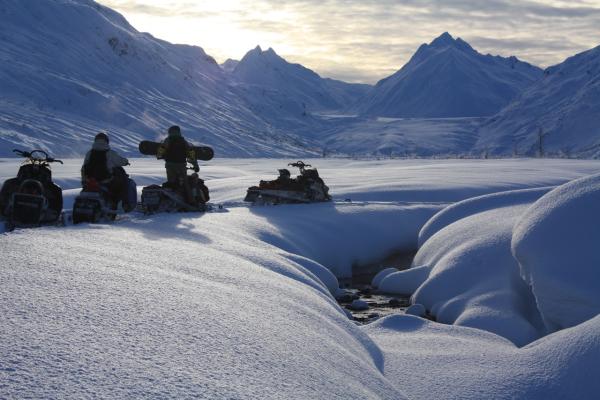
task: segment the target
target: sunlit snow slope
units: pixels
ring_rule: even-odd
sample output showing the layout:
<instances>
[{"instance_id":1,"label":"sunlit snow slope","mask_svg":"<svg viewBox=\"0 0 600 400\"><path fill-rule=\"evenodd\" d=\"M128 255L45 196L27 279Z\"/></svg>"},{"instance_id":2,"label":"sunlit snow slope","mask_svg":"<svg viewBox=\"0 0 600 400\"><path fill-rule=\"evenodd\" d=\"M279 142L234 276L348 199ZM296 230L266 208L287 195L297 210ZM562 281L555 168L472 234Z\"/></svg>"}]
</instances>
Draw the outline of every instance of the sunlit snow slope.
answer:
<instances>
[{"instance_id":1,"label":"sunlit snow slope","mask_svg":"<svg viewBox=\"0 0 600 400\"><path fill-rule=\"evenodd\" d=\"M577 155L596 158L600 156L600 46L569 58L562 63L545 70L543 78L527 89L521 96L484 124L479 130L480 138L477 144L478 149L487 148L492 152L498 154L510 154L514 151L524 154L534 155L539 152L539 133L543 135L542 145L544 153L566 156Z\"/></svg>"},{"instance_id":2,"label":"sunlit snow slope","mask_svg":"<svg viewBox=\"0 0 600 400\"><path fill-rule=\"evenodd\" d=\"M285 129L279 129L272 117L281 115L257 113L229 83L222 69L199 47L171 44L135 30L120 14L91 0L50 0L35 1L7 0L0 3L0 62L0 111L0 156L7 156L13 147L24 145L46 149L62 156L84 153L93 134L100 130L106 130L112 134L114 146L131 154L136 154L139 139L157 139L172 124L180 125L187 137L197 142L210 144L220 156L267 156L311 153L304 141L288 134L295 121L286 120Z\"/></svg>"}]
</instances>

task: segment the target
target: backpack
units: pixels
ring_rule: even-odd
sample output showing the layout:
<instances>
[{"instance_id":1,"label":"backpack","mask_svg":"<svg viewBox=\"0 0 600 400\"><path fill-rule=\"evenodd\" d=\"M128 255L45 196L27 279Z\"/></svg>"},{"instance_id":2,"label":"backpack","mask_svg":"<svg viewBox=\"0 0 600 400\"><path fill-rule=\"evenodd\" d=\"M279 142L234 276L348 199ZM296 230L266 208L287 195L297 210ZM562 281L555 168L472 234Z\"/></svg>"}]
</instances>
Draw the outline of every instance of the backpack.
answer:
<instances>
[{"instance_id":1,"label":"backpack","mask_svg":"<svg viewBox=\"0 0 600 400\"><path fill-rule=\"evenodd\" d=\"M104 181L112 177L108 169L107 162L107 150L91 150L90 155L88 162L84 166L84 176L94 178L99 182Z\"/></svg>"},{"instance_id":2,"label":"backpack","mask_svg":"<svg viewBox=\"0 0 600 400\"><path fill-rule=\"evenodd\" d=\"M185 164L187 157L188 144L185 139L181 136L174 136L167 138L164 143L166 148L162 157L165 161L175 163L181 163Z\"/></svg>"}]
</instances>

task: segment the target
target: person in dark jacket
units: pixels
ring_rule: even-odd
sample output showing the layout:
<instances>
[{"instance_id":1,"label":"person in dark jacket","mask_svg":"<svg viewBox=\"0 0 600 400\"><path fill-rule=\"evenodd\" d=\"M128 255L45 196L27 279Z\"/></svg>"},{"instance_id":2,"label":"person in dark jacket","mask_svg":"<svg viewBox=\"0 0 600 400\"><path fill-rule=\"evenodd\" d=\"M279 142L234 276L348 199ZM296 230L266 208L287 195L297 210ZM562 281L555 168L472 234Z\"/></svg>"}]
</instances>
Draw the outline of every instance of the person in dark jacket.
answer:
<instances>
[{"instance_id":1,"label":"person in dark jacket","mask_svg":"<svg viewBox=\"0 0 600 400\"><path fill-rule=\"evenodd\" d=\"M82 179L82 185L84 189L90 189L90 185L104 186L108 188L109 194L115 209L119 201L125 197L128 182L126 173L122 167L129 165L129 161L110 148L108 135L100 131L95 137L91 150L87 152L81 171Z\"/></svg>"},{"instance_id":2,"label":"person in dark jacket","mask_svg":"<svg viewBox=\"0 0 600 400\"><path fill-rule=\"evenodd\" d=\"M187 180L187 161L193 164L195 173L199 171L198 164L194 153L193 146L186 141L182 134L179 126L171 126L168 130L168 136L161 144L157 152L157 159L165 159L165 165L168 184L172 189L183 188L186 196L186 200L191 201L190 189Z\"/></svg>"}]
</instances>

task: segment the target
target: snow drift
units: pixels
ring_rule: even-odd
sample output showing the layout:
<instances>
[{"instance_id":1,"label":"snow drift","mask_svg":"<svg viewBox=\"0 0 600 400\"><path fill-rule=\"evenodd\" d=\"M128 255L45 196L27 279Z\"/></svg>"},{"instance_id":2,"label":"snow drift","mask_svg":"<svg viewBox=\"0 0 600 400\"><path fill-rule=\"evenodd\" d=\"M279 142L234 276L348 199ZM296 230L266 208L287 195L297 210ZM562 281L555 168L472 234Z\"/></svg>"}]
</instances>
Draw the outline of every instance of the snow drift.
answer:
<instances>
[{"instance_id":1,"label":"snow drift","mask_svg":"<svg viewBox=\"0 0 600 400\"><path fill-rule=\"evenodd\" d=\"M377 277L380 290L404 294L412 294L412 302L424 305L439 322L474 327L496 333L522 346L548 333L576 325L592 318L600 312L600 298L597 289L600 284L600 273L597 267L600 257L596 244L600 238L600 230L589 213L594 211L600 195L600 174L567 183L551 191L547 188L510 191L469 199L448 207L434 216L422 229L419 235L420 247L410 270L389 272L383 277Z\"/></svg>"},{"instance_id":2,"label":"snow drift","mask_svg":"<svg viewBox=\"0 0 600 400\"><path fill-rule=\"evenodd\" d=\"M388 317L367 326L365 330L384 352L386 373L398 375L398 383L409 398L492 399L595 399L600 389L600 384L594 375L599 366L600 340L599 251L600 231L594 218L600 199L600 174L571 181L553 190L544 188L504 192L466 200L446 208L432 218L421 230L419 239L421 246L411 269L404 271L387 270L377 278L380 289L405 294L413 293L412 302L416 305L424 304L436 321L452 325L442 325L408 315Z\"/></svg>"},{"instance_id":3,"label":"snow drift","mask_svg":"<svg viewBox=\"0 0 600 400\"><path fill-rule=\"evenodd\" d=\"M519 263L522 276L531 287L539 310L547 330L551 332L577 325L597 315L600 311L600 248L600 226L596 217L600 211L600 174L576 180L561 186L546 195L533 204L523 215L515 228L512 240L513 254Z\"/></svg>"},{"instance_id":4,"label":"snow drift","mask_svg":"<svg viewBox=\"0 0 600 400\"><path fill-rule=\"evenodd\" d=\"M345 316L325 286L338 287L335 277L319 263L285 251L270 243L280 229L264 215L259 216L242 207L225 212L202 215L162 215L108 225L88 225L22 231L0 237L2 252L0 307L0 397L85 397L90 396L128 398L150 397L257 398L287 399L292 398L404 398L381 372L382 354L369 338ZM329 252L328 244L313 240L314 251ZM363 209L365 219L371 213Z\"/></svg>"},{"instance_id":5,"label":"snow drift","mask_svg":"<svg viewBox=\"0 0 600 400\"><path fill-rule=\"evenodd\" d=\"M411 316L390 316L362 329L351 322L331 296L339 283L333 273L350 269L357 260L373 261L395 246L416 246L418 231L429 217L448 202L500 190L559 184L597 169L597 162L565 160L437 161L430 160L376 161L321 160L316 164L335 195L359 200L329 204L243 208L239 203L247 186L282 164L281 160L216 160L202 170L215 201L227 203L224 211L211 213L138 216L107 225L87 225L23 230L0 236L0 398L116 397L121 398L158 397L252 398L499 399L595 398L600 389L595 378L599 358L599 317L541 338L520 349L501 336L480 329L436 323ZM433 270L427 266L409 269L438 280L437 285L452 295L449 285L462 283L464 291L455 299L438 299L446 316L454 306L460 317L457 323L494 330L520 341L538 327L524 312L536 312L534 296L523 305L528 288L514 259L510 263L511 222L531 213L527 206L548 189L533 189L486 196L457 204L436 215L422 232L422 261L440 259ZM154 160L134 160L128 170L139 183L155 183L164 176L162 165ZM79 160L68 160L54 176L71 193L76 192ZM474 262L465 269L442 254L436 254L432 241L453 240L455 257ZM18 162L0 159L0 180L12 175ZM392 268L380 276L382 284L395 273ZM503 330L493 316L507 325ZM447 234L455 228L457 239Z\"/></svg>"},{"instance_id":6,"label":"snow drift","mask_svg":"<svg viewBox=\"0 0 600 400\"><path fill-rule=\"evenodd\" d=\"M412 302L424 305L438 322L478 328L498 334L522 346L542 336L542 324L529 288L520 277L518 264L512 255L510 246L513 226L522 212L533 202L549 190L544 188L499 193L466 200L449 207L434 216L421 230L419 240L422 244L413 262L415 268L391 274L383 279L379 286L381 290L412 295ZM407 293L412 288L415 292Z\"/></svg>"},{"instance_id":7,"label":"snow drift","mask_svg":"<svg viewBox=\"0 0 600 400\"><path fill-rule=\"evenodd\" d=\"M597 378L600 355L600 315L575 327L563 330L547 336L519 349L501 337L482 330L436 323L412 316L398 315L379 320L363 329L385 353L384 368L387 376L393 376L396 383L410 399L419 400L441 399L472 400L488 399L501 400L523 399L534 400L584 399L589 400L596 399L600 390L600 382Z\"/></svg>"}]
</instances>

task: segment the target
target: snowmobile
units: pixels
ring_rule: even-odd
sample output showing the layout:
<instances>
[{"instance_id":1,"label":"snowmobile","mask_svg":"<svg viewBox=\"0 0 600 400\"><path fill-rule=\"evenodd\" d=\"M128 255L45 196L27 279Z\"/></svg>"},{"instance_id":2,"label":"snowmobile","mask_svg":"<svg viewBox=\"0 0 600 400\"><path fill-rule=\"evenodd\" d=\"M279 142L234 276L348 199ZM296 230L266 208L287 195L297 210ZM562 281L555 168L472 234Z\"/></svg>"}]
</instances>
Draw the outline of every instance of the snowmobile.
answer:
<instances>
[{"instance_id":1,"label":"snowmobile","mask_svg":"<svg viewBox=\"0 0 600 400\"><path fill-rule=\"evenodd\" d=\"M327 202L331 200L329 193L329 189L320 177L316 169L301 161L288 164L288 166L299 168L300 174L292 179L288 169L279 169L279 175L275 180L267 181L261 180L259 186L253 186L248 189L247 194L244 201L256 204L275 204L298 203Z\"/></svg>"},{"instance_id":2,"label":"snowmobile","mask_svg":"<svg viewBox=\"0 0 600 400\"><path fill-rule=\"evenodd\" d=\"M93 178L88 178L84 184L82 190L75 200L73 205L72 220L74 224L85 222L94 223L111 221L115 220L117 215L119 202L121 202L123 211L127 213L133 210L137 204L137 190L135 182L128 176L122 167L114 168L113 175L114 179L120 179L126 182L126 186L127 192L118 198L111 192L109 184L102 184Z\"/></svg>"},{"instance_id":3,"label":"snowmobile","mask_svg":"<svg viewBox=\"0 0 600 400\"><path fill-rule=\"evenodd\" d=\"M64 222L62 213L63 203L62 189L52 181L52 176L50 164L55 162L62 164L61 160L51 158L44 150L35 150L29 151L13 150L14 154L27 159L19 169L17 177L5 181L0 192L0 215L6 219L6 230L11 231L16 227L33 227Z\"/></svg>"},{"instance_id":4,"label":"snowmobile","mask_svg":"<svg viewBox=\"0 0 600 400\"><path fill-rule=\"evenodd\" d=\"M159 212L206 211L209 198L209 191L204 182L198 175L196 171L192 174L186 176L186 183L182 179L178 184L173 186L166 182L161 185L153 185L147 186L142 189L141 204L142 211L146 214L151 214ZM194 170L194 167L188 167L187 170Z\"/></svg>"}]
</instances>

